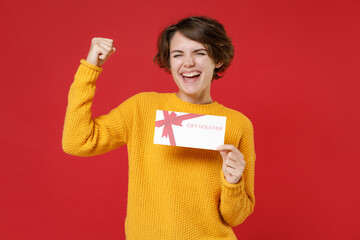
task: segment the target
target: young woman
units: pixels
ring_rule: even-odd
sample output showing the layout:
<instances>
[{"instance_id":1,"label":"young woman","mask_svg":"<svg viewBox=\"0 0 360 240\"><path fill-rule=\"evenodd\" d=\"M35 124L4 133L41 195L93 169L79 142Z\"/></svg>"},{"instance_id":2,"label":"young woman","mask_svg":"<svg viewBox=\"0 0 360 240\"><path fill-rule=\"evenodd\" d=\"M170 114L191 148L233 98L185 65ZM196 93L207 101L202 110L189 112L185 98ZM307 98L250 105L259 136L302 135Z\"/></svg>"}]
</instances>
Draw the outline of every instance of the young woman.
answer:
<instances>
[{"instance_id":1,"label":"young woman","mask_svg":"<svg viewBox=\"0 0 360 240\"><path fill-rule=\"evenodd\" d=\"M236 239L231 227L241 224L253 211L255 203L254 186L255 155L252 122L240 112L227 108L212 99L210 91L212 81L221 77L218 73L223 73L230 65L233 55L233 46L222 25L213 19L201 16L184 18L177 23L166 28L158 38L158 53L154 59L156 63L170 73L179 89L178 93L158 93L154 92L140 93L128 99L107 114L96 118L91 118L91 106L94 95L96 80L103 69L101 67L115 51L113 40L104 38L94 38L86 60L82 59L70 89L62 142L64 151L69 154L79 156L89 156L102 154L127 144L129 161L129 177L127 215L125 225L126 239ZM218 151L170 146L153 144L156 110L223 116L227 116L225 139L226 144L218 147Z\"/></svg>"}]
</instances>

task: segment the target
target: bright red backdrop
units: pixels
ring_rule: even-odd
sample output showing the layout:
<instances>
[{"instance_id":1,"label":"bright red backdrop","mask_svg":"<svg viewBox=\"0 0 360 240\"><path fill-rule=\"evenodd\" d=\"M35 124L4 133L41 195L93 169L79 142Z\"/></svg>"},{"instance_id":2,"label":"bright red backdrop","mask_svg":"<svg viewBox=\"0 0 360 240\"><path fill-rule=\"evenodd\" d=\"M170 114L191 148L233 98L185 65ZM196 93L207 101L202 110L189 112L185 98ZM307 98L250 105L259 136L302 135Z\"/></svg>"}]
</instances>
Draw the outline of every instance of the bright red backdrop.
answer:
<instances>
[{"instance_id":1,"label":"bright red backdrop","mask_svg":"<svg viewBox=\"0 0 360 240\"><path fill-rule=\"evenodd\" d=\"M359 239L360 193L358 145L359 121L360 6L359 1L290 1L286 0L262 1L195 1L191 0L177 1L97 1L93 0L39 1L1 0L0 4L1 54L0 62L2 67L0 102L1 106L0 217L0 240L31 239L73 240L124 239L124 220L126 213L127 181L127 159L125 147L100 156L84 158L70 156L62 152L61 141L68 91L81 58L86 58L92 37L100 36L114 39L117 51L103 66L104 70L99 79L93 109L94 116L106 113L130 96L143 91L172 92L177 89L170 76L153 64L157 35L165 26L191 14L206 15L217 19L224 24L235 45L235 58L225 77L213 84L212 98L227 106L242 112L250 118L254 124L257 159L255 188L256 202L255 212L241 225L234 229L239 239Z\"/></svg>"}]
</instances>

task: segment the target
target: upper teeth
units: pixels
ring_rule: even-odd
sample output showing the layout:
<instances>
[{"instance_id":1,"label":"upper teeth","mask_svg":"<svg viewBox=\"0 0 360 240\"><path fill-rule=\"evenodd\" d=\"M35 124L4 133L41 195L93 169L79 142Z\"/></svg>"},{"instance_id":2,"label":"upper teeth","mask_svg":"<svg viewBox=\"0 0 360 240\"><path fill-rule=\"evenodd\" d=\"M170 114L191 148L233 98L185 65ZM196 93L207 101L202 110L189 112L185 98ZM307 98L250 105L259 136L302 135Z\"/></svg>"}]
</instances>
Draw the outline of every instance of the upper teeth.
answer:
<instances>
[{"instance_id":1,"label":"upper teeth","mask_svg":"<svg viewBox=\"0 0 360 240\"><path fill-rule=\"evenodd\" d=\"M196 72L192 72L190 73L183 73L183 76L188 77L192 77L196 75L200 75L200 73Z\"/></svg>"}]
</instances>

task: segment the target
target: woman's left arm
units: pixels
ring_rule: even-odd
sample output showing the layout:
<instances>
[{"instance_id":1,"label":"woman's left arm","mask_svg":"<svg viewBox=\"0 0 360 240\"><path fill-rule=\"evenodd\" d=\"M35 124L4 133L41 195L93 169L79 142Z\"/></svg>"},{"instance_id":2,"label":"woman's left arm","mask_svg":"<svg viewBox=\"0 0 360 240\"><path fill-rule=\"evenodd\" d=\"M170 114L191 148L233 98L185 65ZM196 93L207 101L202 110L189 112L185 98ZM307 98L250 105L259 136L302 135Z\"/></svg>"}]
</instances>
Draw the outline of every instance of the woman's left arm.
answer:
<instances>
[{"instance_id":1,"label":"woman's left arm","mask_svg":"<svg viewBox=\"0 0 360 240\"><path fill-rule=\"evenodd\" d=\"M256 156L254 146L254 137L252 124L250 121L245 128L239 144L238 148L233 145L229 145L227 144L219 146L218 149L223 159L222 169L220 173L221 177L222 187L220 203L220 212L225 222L233 227L240 224L253 212L255 204L254 187L255 163Z\"/></svg>"}]
</instances>

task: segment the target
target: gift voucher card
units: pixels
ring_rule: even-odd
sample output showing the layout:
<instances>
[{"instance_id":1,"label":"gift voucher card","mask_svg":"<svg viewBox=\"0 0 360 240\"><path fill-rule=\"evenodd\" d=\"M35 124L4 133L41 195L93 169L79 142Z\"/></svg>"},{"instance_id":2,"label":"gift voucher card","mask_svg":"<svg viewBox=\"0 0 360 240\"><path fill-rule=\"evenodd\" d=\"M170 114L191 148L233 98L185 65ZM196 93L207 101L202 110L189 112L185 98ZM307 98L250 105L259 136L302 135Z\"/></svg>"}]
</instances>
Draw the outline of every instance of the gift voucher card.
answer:
<instances>
[{"instance_id":1,"label":"gift voucher card","mask_svg":"<svg viewBox=\"0 0 360 240\"><path fill-rule=\"evenodd\" d=\"M154 144L158 144L176 146L196 148L215 150L217 146L224 144L226 121L226 117L222 116L206 115L187 113L156 110L156 117L154 137Z\"/></svg>"}]
</instances>

